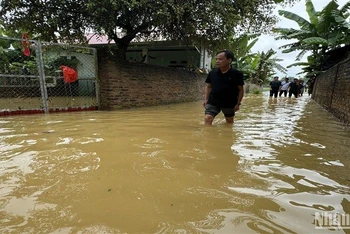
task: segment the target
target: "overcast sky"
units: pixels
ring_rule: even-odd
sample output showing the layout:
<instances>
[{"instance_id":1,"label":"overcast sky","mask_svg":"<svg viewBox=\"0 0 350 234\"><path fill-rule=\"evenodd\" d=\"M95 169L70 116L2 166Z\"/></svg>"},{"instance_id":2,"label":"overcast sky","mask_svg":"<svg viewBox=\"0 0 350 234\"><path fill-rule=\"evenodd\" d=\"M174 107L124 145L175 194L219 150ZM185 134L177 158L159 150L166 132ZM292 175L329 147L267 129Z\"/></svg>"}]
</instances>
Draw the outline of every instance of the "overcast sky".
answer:
<instances>
[{"instance_id":1,"label":"overcast sky","mask_svg":"<svg viewBox=\"0 0 350 234\"><path fill-rule=\"evenodd\" d=\"M285 67L296 62L295 59L299 52L293 53L283 54L279 48L281 46L290 43L294 41L279 40L275 41L273 36L263 35L255 45L251 51L256 52L261 51L259 52L265 51L265 52L271 48L277 52L276 58L277 57L285 60L279 63ZM280 7L274 11L278 14L277 10L281 9L295 13L309 21L309 18L307 14L305 4L305 0L300 0L300 2L291 7L284 8ZM293 21L286 19L283 17L279 16L280 20L277 25L277 27L290 28L294 28L299 29L298 25ZM322 10L331 0L313 0L314 8L318 11ZM287 76L294 76L301 71L301 67L292 67L288 69ZM349 0L337 0L340 8ZM307 61L307 56L309 55L305 54L301 61ZM277 72L280 77L286 76L283 73Z\"/></svg>"}]
</instances>

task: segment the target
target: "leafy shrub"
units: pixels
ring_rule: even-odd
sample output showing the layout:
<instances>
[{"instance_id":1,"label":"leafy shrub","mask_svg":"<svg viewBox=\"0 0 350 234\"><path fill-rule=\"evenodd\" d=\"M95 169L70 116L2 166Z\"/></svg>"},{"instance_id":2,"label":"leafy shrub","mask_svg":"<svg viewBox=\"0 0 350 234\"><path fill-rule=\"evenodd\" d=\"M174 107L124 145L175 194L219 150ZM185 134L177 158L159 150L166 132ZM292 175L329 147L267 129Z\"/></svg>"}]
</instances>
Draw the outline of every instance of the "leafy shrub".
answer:
<instances>
[{"instance_id":1,"label":"leafy shrub","mask_svg":"<svg viewBox=\"0 0 350 234\"><path fill-rule=\"evenodd\" d=\"M254 94L259 95L257 94L262 94L262 91L258 89L253 89L252 92Z\"/></svg>"}]
</instances>

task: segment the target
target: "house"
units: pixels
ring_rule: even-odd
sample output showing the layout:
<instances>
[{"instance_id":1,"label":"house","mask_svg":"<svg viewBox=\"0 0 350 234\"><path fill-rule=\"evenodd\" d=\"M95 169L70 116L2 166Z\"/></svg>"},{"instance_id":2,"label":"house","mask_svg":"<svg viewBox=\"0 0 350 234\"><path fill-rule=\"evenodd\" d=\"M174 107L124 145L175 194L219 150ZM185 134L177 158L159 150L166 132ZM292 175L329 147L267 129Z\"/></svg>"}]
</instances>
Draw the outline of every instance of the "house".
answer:
<instances>
[{"instance_id":1,"label":"house","mask_svg":"<svg viewBox=\"0 0 350 234\"><path fill-rule=\"evenodd\" d=\"M143 41L141 42L132 42L128 48L126 56L127 60L133 62L142 62L154 65L178 68L179 69L192 69L194 70L199 69L204 72L208 72L211 68L211 63L212 57L204 47L198 47L191 45L189 46L180 41ZM94 34L88 35L89 45L95 47L114 44L114 42L109 40L107 36L101 36Z\"/></svg>"},{"instance_id":2,"label":"house","mask_svg":"<svg viewBox=\"0 0 350 234\"><path fill-rule=\"evenodd\" d=\"M73 95L86 96L95 96L95 81L97 78L97 73L96 50L92 48L71 45L51 44L44 44L42 45L44 65L48 68L45 70L46 84L49 93L60 94L65 95L66 91L62 91L64 87L63 77L61 67L62 65L71 67L78 72L78 81L71 84Z\"/></svg>"}]
</instances>

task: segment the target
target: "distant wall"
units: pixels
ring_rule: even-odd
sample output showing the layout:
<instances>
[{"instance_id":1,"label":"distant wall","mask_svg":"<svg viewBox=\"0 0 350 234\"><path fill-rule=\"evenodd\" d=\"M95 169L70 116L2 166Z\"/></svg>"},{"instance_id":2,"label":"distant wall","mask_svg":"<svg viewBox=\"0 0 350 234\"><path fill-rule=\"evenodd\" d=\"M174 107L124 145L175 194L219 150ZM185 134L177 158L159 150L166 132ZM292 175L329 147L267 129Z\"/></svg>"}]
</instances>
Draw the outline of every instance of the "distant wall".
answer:
<instances>
[{"instance_id":1,"label":"distant wall","mask_svg":"<svg viewBox=\"0 0 350 234\"><path fill-rule=\"evenodd\" d=\"M316 79L313 90L312 98L318 103L330 112L339 119L346 124L350 124L350 54L342 61L335 66L318 76Z\"/></svg>"},{"instance_id":2,"label":"distant wall","mask_svg":"<svg viewBox=\"0 0 350 234\"><path fill-rule=\"evenodd\" d=\"M195 101L202 99L203 95L205 76L192 72L165 67L150 65L142 63L122 62L117 62L99 50L98 55L98 66L100 109L105 110L112 110L126 108L139 107L175 103Z\"/></svg>"}]
</instances>

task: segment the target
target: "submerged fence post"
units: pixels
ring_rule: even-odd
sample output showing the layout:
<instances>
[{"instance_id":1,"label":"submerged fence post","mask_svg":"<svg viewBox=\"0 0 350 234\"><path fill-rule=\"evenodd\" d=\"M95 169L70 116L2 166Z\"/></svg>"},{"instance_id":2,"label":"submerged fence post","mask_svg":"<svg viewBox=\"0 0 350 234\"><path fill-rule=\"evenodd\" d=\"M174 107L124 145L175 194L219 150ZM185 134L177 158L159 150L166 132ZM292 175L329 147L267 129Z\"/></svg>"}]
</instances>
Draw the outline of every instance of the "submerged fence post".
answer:
<instances>
[{"instance_id":1,"label":"submerged fence post","mask_svg":"<svg viewBox=\"0 0 350 234\"><path fill-rule=\"evenodd\" d=\"M48 105L48 97L45 79L45 75L43 58L42 53L42 45L40 41L36 41L36 48L37 60L39 75L40 86L42 101L43 109L45 113L47 113L49 112Z\"/></svg>"}]
</instances>

